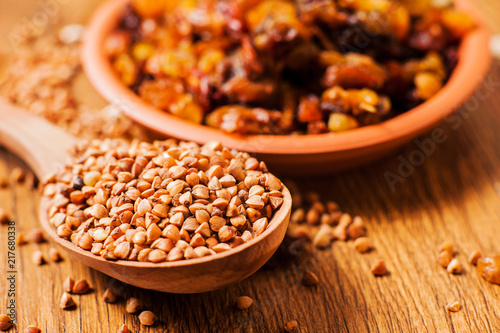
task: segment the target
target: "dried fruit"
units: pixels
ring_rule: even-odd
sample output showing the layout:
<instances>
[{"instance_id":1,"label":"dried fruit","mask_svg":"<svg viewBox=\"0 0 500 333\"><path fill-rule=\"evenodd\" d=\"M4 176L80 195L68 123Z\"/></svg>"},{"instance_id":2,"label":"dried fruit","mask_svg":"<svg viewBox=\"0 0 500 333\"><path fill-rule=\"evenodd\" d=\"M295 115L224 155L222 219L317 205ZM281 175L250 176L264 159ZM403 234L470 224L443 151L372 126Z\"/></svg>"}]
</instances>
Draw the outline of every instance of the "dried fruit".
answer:
<instances>
[{"instance_id":1,"label":"dried fruit","mask_svg":"<svg viewBox=\"0 0 500 333\"><path fill-rule=\"evenodd\" d=\"M305 271L303 274L302 279L302 284L306 285L307 286L312 286L317 284L319 280L317 276L313 272L309 271Z\"/></svg>"},{"instance_id":2,"label":"dried fruit","mask_svg":"<svg viewBox=\"0 0 500 333\"><path fill-rule=\"evenodd\" d=\"M244 310L249 308L253 303L253 299L247 296L241 296L236 299L236 307L241 310Z\"/></svg>"},{"instance_id":3,"label":"dried fruit","mask_svg":"<svg viewBox=\"0 0 500 333\"><path fill-rule=\"evenodd\" d=\"M455 10L452 6L442 9L427 1L406 1L394 4L390 1L241 1L229 4L215 5L207 0L185 3L175 6L167 1L133 0L131 9L125 13L116 29L107 36L106 47L116 74L145 101L157 108L196 123L203 123L230 133L247 134L275 134L339 132L383 121L388 117L410 109L433 96L443 85L455 64L455 58L447 55L457 48L461 39L476 26L469 14ZM375 32L367 44L360 48L359 31ZM259 164L251 159L244 168L251 170Z\"/></svg>"},{"instance_id":4,"label":"dried fruit","mask_svg":"<svg viewBox=\"0 0 500 333\"><path fill-rule=\"evenodd\" d=\"M350 130L359 127L359 124L354 117L345 114L339 113L331 113L328 120L328 129L332 132L341 132Z\"/></svg>"}]
</instances>

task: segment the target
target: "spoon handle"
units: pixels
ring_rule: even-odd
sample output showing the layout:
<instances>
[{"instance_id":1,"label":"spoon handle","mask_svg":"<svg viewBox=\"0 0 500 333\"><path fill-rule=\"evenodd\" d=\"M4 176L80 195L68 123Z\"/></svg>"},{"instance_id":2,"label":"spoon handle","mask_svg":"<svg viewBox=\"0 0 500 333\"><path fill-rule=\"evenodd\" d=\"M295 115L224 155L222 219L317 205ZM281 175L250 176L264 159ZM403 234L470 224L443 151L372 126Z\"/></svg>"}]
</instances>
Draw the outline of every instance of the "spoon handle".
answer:
<instances>
[{"instance_id":1,"label":"spoon handle","mask_svg":"<svg viewBox=\"0 0 500 333\"><path fill-rule=\"evenodd\" d=\"M39 179L43 179L49 174L55 171L57 167L65 163L67 156L67 148L76 143L78 140L60 128L52 124L41 118L31 115L21 108L13 105L12 103L0 98L0 145L2 145L21 158L33 169Z\"/></svg>"}]
</instances>

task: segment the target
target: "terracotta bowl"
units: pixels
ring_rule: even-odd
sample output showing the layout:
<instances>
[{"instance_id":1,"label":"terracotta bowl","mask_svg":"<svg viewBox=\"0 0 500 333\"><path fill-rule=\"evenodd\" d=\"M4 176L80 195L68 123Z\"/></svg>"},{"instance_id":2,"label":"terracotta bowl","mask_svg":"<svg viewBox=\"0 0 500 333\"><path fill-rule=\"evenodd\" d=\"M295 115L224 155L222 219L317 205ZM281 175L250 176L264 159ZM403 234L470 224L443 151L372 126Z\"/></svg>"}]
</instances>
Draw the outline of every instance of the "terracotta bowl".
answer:
<instances>
[{"instance_id":1,"label":"terracotta bowl","mask_svg":"<svg viewBox=\"0 0 500 333\"><path fill-rule=\"evenodd\" d=\"M225 133L217 129L188 122L147 104L119 80L112 67L103 47L106 37L116 26L129 0L111 0L100 7L91 20L85 35L82 53L83 66L88 78L100 94L111 103L121 106L127 115L139 123L159 133L181 139L203 143L214 140L222 142L225 146L253 153L266 162L273 172L284 174L299 174L303 175L325 173L348 169L368 163L394 152L404 144L429 130L455 109L470 96L488 71L491 61L489 49L489 32L482 23L462 41L459 51L459 62L446 85L432 98L419 106L385 122L337 134L332 133L300 136L262 135L243 136ZM472 0L454 0L457 7L474 15L480 23L480 17L472 4Z\"/></svg>"}]
</instances>

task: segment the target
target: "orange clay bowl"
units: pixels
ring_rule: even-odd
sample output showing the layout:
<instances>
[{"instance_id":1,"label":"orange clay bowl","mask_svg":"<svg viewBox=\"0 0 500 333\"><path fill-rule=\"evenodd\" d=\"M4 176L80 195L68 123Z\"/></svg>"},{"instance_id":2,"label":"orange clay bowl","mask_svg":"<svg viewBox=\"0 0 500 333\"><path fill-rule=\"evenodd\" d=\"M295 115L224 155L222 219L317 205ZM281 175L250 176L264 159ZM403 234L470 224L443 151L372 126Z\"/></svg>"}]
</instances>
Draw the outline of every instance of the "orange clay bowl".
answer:
<instances>
[{"instance_id":1,"label":"orange clay bowl","mask_svg":"<svg viewBox=\"0 0 500 333\"><path fill-rule=\"evenodd\" d=\"M100 7L93 17L85 34L82 53L83 68L91 82L100 94L111 103L120 106L128 116L143 125L159 133L178 138L203 143L210 141L219 141L228 147L253 153L260 159L264 160L273 171L282 174L296 174L305 175L325 173L348 169L368 163L394 152L405 143L424 133L439 123L473 93L488 71L491 60L489 49L489 33L473 5L471 0L454 0L456 7L473 14L479 23L477 28L464 38L459 49L459 62L445 86L432 98L417 107L384 122L340 133L292 136L280 135L253 135L245 136L226 133L218 129L189 122L149 105L121 82L112 67L103 46L107 36L116 26L129 0L111 0Z\"/></svg>"}]
</instances>

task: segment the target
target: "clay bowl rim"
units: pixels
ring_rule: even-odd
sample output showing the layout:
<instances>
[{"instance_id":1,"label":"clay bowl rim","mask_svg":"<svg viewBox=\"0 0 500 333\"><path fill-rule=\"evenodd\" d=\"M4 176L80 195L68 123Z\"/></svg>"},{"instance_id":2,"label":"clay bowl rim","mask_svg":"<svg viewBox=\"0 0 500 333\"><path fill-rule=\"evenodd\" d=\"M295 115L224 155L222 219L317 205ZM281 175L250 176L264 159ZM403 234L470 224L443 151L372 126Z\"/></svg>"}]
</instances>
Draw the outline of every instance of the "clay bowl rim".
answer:
<instances>
[{"instance_id":1,"label":"clay bowl rim","mask_svg":"<svg viewBox=\"0 0 500 333\"><path fill-rule=\"evenodd\" d=\"M147 104L142 99L123 84L115 74L102 46L108 33L114 29L125 7L131 0L109 0L95 12L85 32L82 50L82 63L87 76L95 88L108 102L120 106L127 115L137 122L159 133L180 139L205 143L209 141L219 141L228 147L255 153L293 155L332 153L370 147L421 134L453 111L472 94L488 70L491 62L491 55L488 47L490 34L470 0L454 0L456 7L472 14L478 23L478 27L464 38L459 48L459 60L447 83L433 98L402 114L378 124L368 126L340 133L330 133L311 135L247 135L229 134L215 128L189 122Z\"/></svg>"},{"instance_id":2,"label":"clay bowl rim","mask_svg":"<svg viewBox=\"0 0 500 333\"><path fill-rule=\"evenodd\" d=\"M98 261L110 266L115 265L132 268L158 268L178 268L197 265L225 259L242 252L252 247L274 233L283 223L287 224L285 231L288 226L292 203L291 195L288 189L283 184L283 203L275 213L268 223L268 228L260 235L247 242L227 251L210 255L200 258L158 263L132 261L117 259L119 260L107 260L100 256L92 254L90 251L82 249L70 241L60 237L56 233L47 216L48 198L42 197L39 204L39 217L43 228L56 243L68 251L82 255L92 260ZM275 247L278 248L281 242Z\"/></svg>"}]
</instances>

